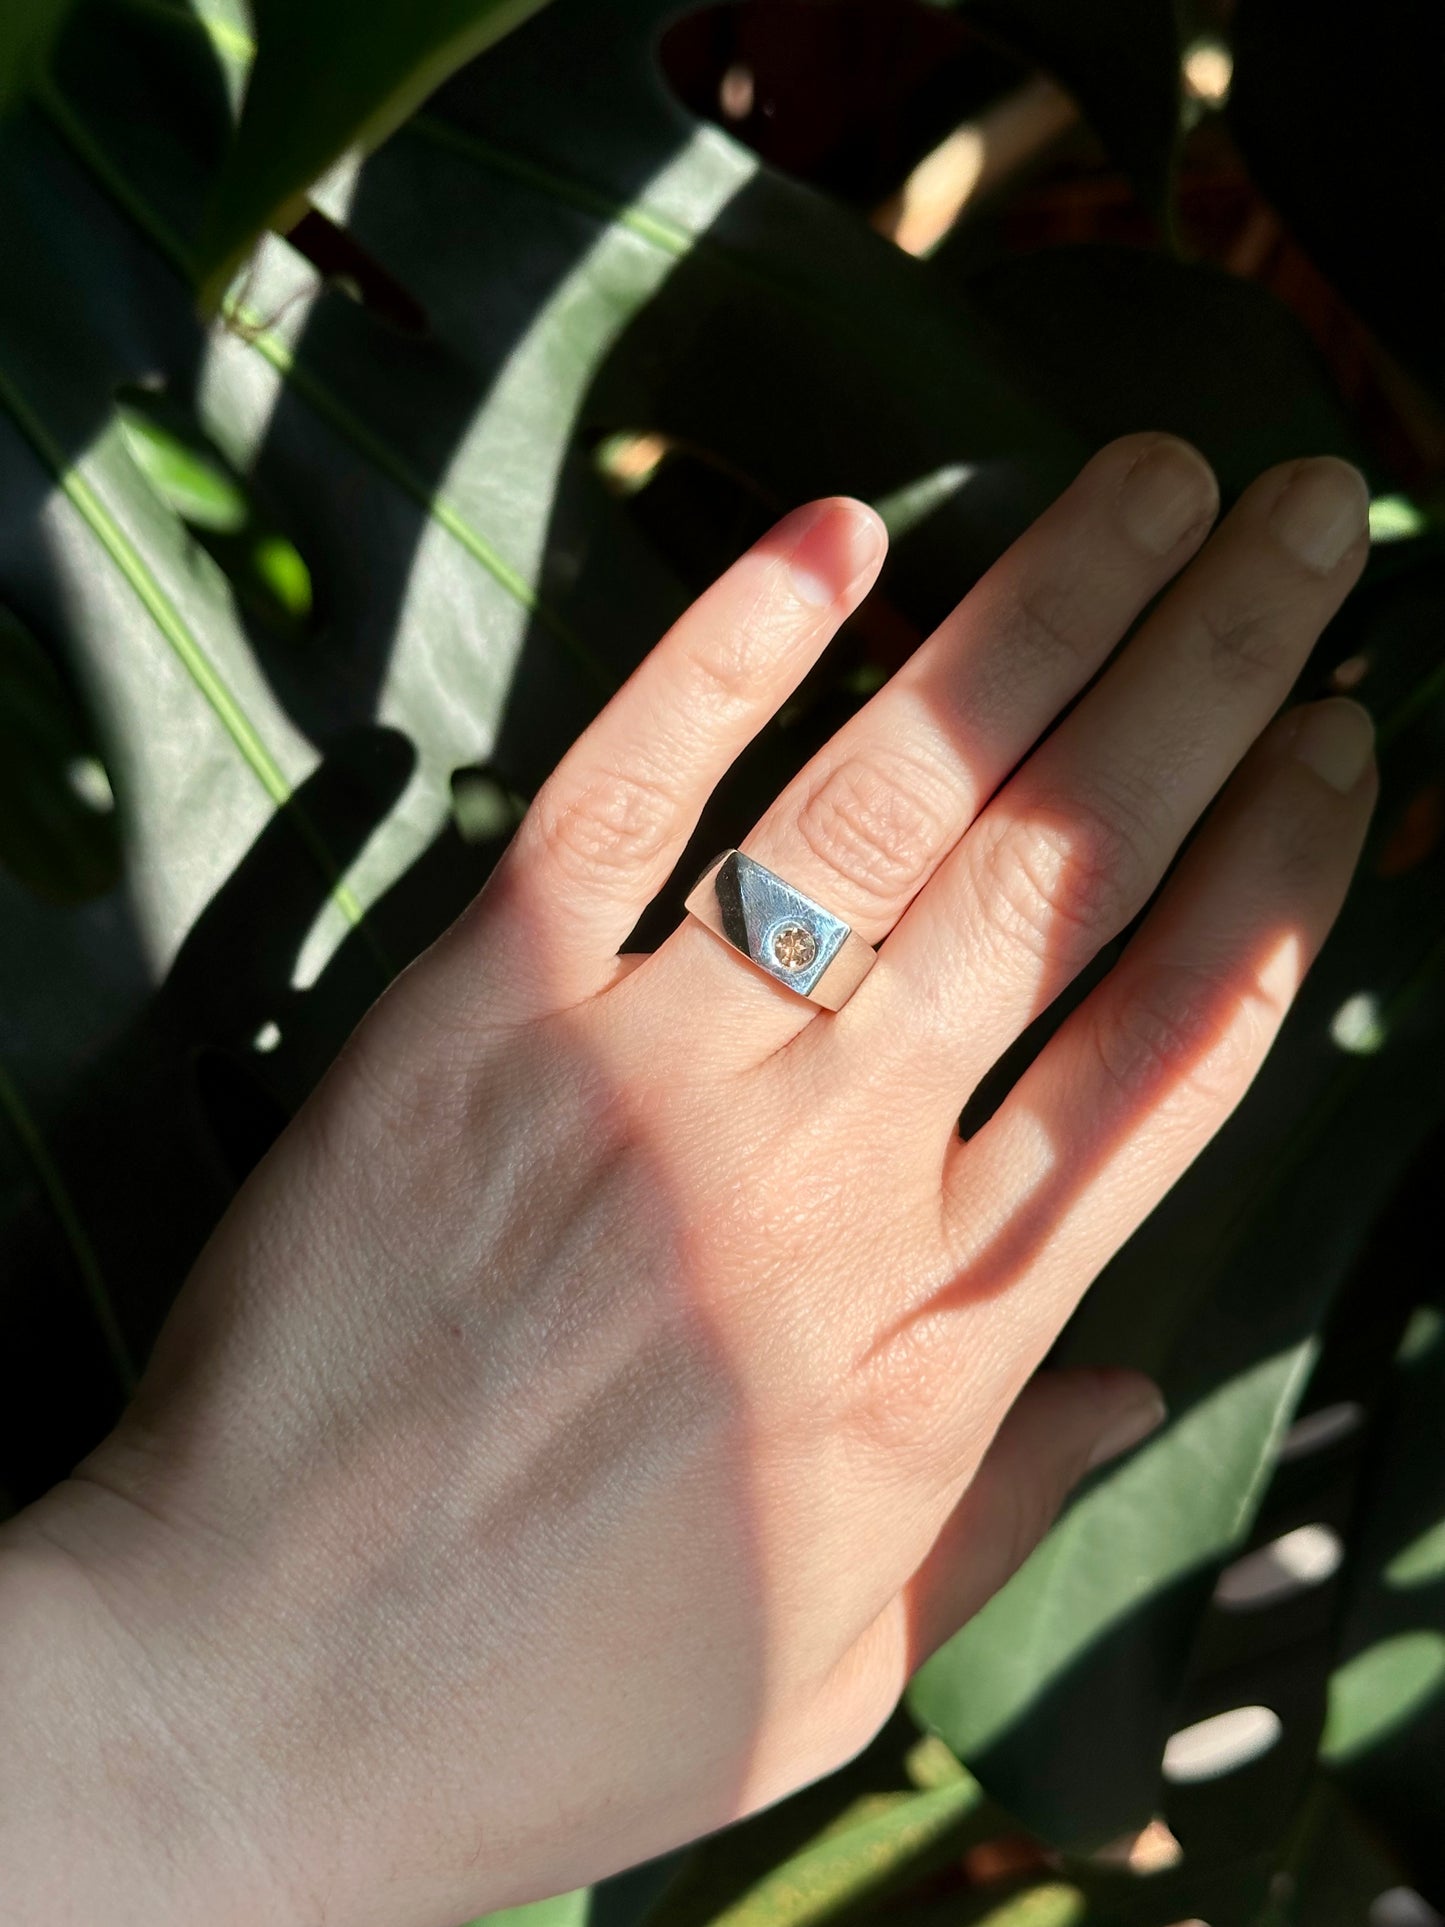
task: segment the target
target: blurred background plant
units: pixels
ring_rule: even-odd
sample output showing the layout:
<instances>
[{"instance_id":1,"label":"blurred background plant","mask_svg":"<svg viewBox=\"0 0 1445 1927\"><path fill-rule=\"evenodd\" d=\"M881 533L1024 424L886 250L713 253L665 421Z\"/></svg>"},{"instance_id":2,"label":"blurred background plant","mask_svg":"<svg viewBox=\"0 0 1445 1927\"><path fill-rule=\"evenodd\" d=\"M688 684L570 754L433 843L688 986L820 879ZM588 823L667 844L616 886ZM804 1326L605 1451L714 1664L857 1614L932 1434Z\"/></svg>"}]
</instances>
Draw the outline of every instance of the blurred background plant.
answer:
<instances>
[{"instance_id":1,"label":"blurred background plant","mask_svg":"<svg viewBox=\"0 0 1445 1927\"><path fill-rule=\"evenodd\" d=\"M1202 1163L1106 1273L1059 1346L1062 1357L1135 1362L1162 1378L1174 1416L1158 1439L1086 1490L1013 1585L928 1666L875 1746L835 1778L680 1856L522 1913L534 1927L778 1927L867 1918L1020 1927L1426 1927L1445 1903L1445 1292L1436 1241L1445 1129L1445 659L1445 154L1435 114L1445 15L1390 0L730 0L689 9L674 0L9 0L0 23L0 1154L0 1485L18 1506L62 1475L113 1420L177 1284L219 1212L381 986L472 894L558 752L684 603L783 508L829 490L873 500L894 537L880 590L717 798L694 854L718 848L901 659L1096 443L1131 428L1172 428L1205 449L1230 496L1266 462L1329 449L1366 468L1378 543L1363 586L1321 642L1301 692L1357 691L1380 721L1384 798L1354 899L1263 1081ZM1033 1035L970 1109L982 1116L1040 1039ZM678 912L675 890L638 934L652 942Z\"/></svg>"}]
</instances>

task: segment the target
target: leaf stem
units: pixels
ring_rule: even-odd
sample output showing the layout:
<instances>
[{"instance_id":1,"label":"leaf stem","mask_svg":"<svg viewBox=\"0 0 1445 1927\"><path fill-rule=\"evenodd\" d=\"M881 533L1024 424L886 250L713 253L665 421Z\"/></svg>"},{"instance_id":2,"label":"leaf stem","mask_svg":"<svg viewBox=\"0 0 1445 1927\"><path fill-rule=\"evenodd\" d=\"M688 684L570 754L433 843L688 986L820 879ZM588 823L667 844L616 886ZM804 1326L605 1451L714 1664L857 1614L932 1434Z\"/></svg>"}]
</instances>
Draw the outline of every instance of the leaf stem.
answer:
<instances>
[{"instance_id":1,"label":"leaf stem","mask_svg":"<svg viewBox=\"0 0 1445 1927\"><path fill-rule=\"evenodd\" d=\"M402 455L368 427L315 373L298 362L292 348L266 326L265 318L232 295L222 305L222 314L240 339L264 359L335 430L409 496L475 560L531 616L560 641L601 695L611 695L617 686L615 678L567 621L548 605L522 572L515 568L457 508L427 482ZM45 85L36 96L65 139L188 286L196 286L200 267L181 238L136 190L56 88Z\"/></svg>"}]
</instances>

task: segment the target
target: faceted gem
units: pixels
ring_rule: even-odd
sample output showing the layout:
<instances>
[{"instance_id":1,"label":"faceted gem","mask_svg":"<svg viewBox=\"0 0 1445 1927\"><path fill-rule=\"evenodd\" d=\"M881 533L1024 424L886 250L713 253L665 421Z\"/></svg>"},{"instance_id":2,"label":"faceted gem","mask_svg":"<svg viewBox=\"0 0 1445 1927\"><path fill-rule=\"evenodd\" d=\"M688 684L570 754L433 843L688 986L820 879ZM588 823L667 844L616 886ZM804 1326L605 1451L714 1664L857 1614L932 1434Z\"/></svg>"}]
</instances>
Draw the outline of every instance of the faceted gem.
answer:
<instances>
[{"instance_id":1,"label":"faceted gem","mask_svg":"<svg viewBox=\"0 0 1445 1927\"><path fill-rule=\"evenodd\" d=\"M849 935L848 925L742 852L730 851L710 873L711 911L722 937L800 995L811 995Z\"/></svg>"},{"instance_id":2,"label":"faceted gem","mask_svg":"<svg viewBox=\"0 0 1445 1927\"><path fill-rule=\"evenodd\" d=\"M772 933L770 946L773 959L782 968L791 972L805 969L813 963L818 953L817 939L807 927L797 921L788 921L778 926Z\"/></svg>"}]
</instances>

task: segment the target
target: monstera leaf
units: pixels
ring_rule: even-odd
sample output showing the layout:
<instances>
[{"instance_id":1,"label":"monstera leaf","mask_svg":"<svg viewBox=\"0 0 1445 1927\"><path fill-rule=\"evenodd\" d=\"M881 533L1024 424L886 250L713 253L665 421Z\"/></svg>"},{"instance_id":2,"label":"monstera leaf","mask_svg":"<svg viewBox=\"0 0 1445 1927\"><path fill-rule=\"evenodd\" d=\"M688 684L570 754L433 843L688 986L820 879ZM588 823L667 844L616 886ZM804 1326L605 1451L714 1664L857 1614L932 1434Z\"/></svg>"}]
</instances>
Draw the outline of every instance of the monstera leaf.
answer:
<instances>
[{"instance_id":1,"label":"monstera leaf","mask_svg":"<svg viewBox=\"0 0 1445 1927\"><path fill-rule=\"evenodd\" d=\"M312 182L350 147L375 148L452 72L539 8L545 0L415 0L405 8L376 8L361 32L355 29L355 8L338 0L255 0L253 11L258 47L234 141L216 185L205 232L204 283L218 301L231 274L265 226L287 226L301 213Z\"/></svg>"},{"instance_id":2,"label":"monstera leaf","mask_svg":"<svg viewBox=\"0 0 1445 1927\"><path fill-rule=\"evenodd\" d=\"M41 71L71 0L11 0L0 19L0 113L4 112L32 86Z\"/></svg>"},{"instance_id":3,"label":"monstera leaf","mask_svg":"<svg viewBox=\"0 0 1445 1927\"><path fill-rule=\"evenodd\" d=\"M1445 1740L1445 1316L1430 1235L1441 1145L1437 1140L1428 1168L1421 1169L1417 1197L1431 1204L1414 1218L1421 1270L1429 1269L1429 1297L1413 1309L1385 1382L1357 1514L1356 1545L1345 1579L1339 1661L1330 1680L1321 1749L1333 1775L1370 1819L1402 1845L1418 1882L1437 1898L1445 1889L1445 1853L1438 1765Z\"/></svg>"}]
</instances>

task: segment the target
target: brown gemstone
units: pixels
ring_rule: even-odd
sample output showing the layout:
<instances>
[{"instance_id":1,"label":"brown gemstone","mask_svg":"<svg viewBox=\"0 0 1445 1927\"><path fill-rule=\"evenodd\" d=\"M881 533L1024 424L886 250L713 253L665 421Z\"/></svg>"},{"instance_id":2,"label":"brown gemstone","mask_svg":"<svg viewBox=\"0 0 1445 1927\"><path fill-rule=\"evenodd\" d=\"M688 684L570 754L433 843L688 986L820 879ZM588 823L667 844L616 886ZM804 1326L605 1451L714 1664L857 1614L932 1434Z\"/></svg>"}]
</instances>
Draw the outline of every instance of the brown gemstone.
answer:
<instances>
[{"instance_id":1,"label":"brown gemstone","mask_svg":"<svg viewBox=\"0 0 1445 1927\"><path fill-rule=\"evenodd\" d=\"M800 923L790 922L782 925L773 933L771 941L772 956L778 965L787 971L797 971L807 968L817 957L818 945L813 933Z\"/></svg>"}]
</instances>

